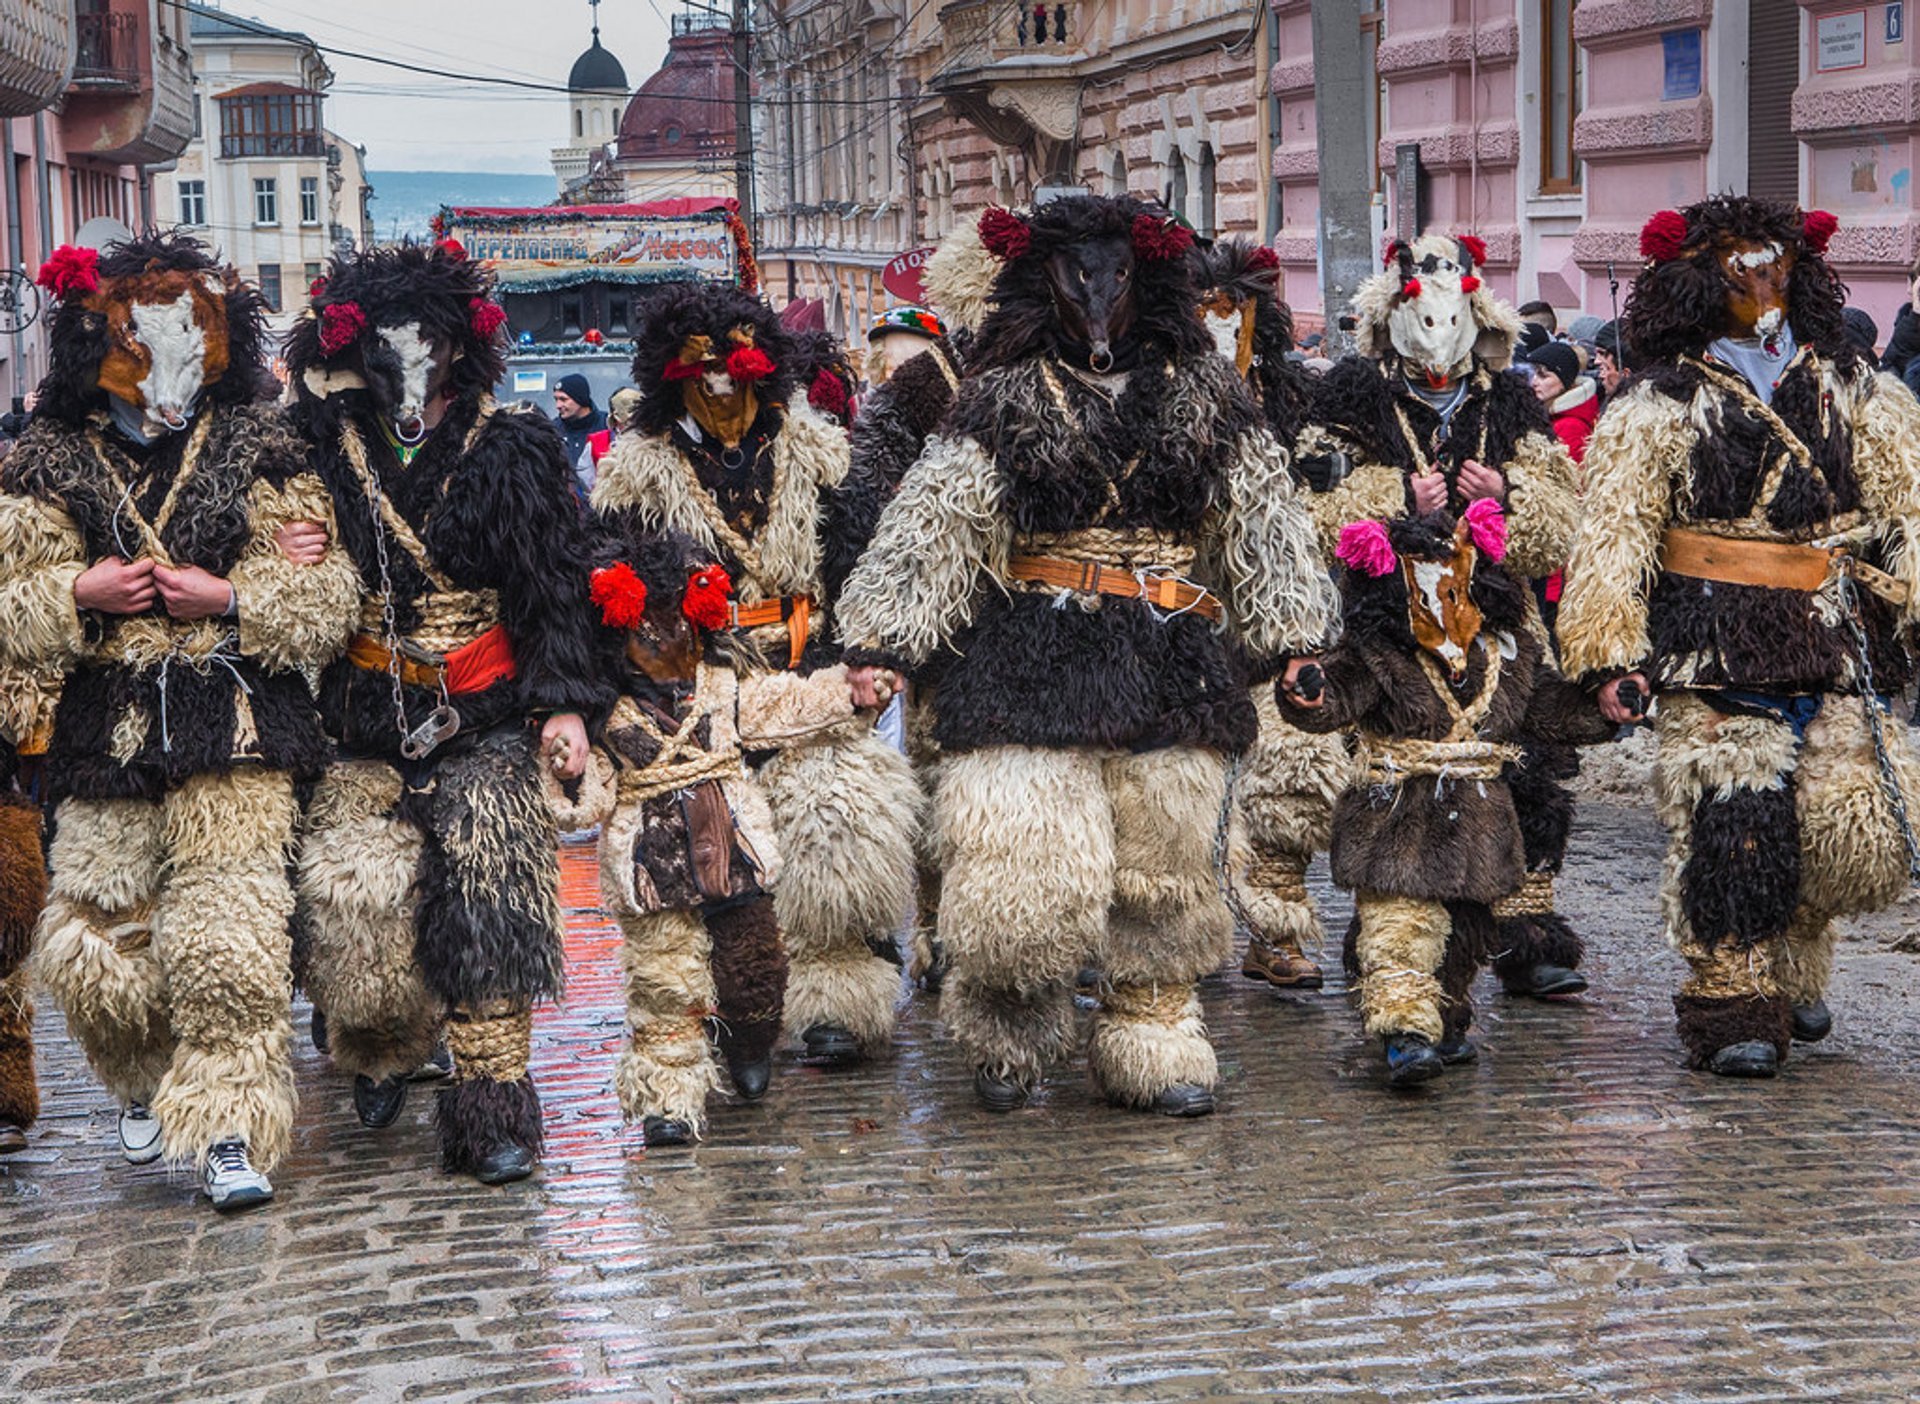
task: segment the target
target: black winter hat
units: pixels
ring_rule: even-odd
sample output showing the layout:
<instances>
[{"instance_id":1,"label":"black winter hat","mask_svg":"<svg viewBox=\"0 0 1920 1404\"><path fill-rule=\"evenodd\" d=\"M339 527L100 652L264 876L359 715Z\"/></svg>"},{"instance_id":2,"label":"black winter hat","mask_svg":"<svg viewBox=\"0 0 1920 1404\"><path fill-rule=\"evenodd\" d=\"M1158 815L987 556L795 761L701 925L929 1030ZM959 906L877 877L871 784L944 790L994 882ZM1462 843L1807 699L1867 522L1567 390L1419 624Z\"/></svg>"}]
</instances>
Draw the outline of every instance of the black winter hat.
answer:
<instances>
[{"instance_id":1,"label":"black winter hat","mask_svg":"<svg viewBox=\"0 0 1920 1404\"><path fill-rule=\"evenodd\" d=\"M1571 388L1577 381L1582 371L1578 354L1570 344L1557 341L1550 341L1529 354L1528 360L1530 364L1550 372L1558 378L1564 388Z\"/></svg>"},{"instance_id":2,"label":"black winter hat","mask_svg":"<svg viewBox=\"0 0 1920 1404\"><path fill-rule=\"evenodd\" d=\"M586 377L579 373L570 373L557 380L555 387L556 391L567 395L586 410L592 411L597 408L593 400L591 386Z\"/></svg>"}]
</instances>

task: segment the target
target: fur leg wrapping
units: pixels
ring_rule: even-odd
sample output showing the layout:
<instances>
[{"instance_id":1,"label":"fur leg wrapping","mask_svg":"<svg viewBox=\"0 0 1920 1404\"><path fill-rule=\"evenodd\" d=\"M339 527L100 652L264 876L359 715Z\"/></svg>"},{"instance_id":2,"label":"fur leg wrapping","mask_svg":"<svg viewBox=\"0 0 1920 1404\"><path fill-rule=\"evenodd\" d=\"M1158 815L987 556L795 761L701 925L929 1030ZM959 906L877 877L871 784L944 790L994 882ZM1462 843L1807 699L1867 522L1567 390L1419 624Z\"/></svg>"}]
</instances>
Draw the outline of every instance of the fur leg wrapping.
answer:
<instances>
[{"instance_id":1,"label":"fur leg wrapping","mask_svg":"<svg viewBox=\"0 0 1920 1404\"><path fill-rule=\"evenodd\" d=\"M987 1069L992 1075L1031 1087L1050 1065L1065 1057L1074 1037L1074 1008L1070 984L1065 979L1018 989L992 982L991 975L981 976L956 965L941 986L939 1008L947 1030L972 1065Z\"/></svg>"},{"instance_id":2,"label":"fur leg wrapping","mask_svg":"<svg viewBox=\"0 0 1920 1404\"><path fill-rule=\"evenodd\" d=\"M1678 1030L1689 1068L1704 1068L1719 1049L1747 1041L1772 1042L1780 1058L1786 1058L1791 1042L1791 1002L1784 997L1755 995L1714 998L1681 993L1674 998Z\"/></svg>"},{"instance_id":3,"label":"fur leg wrapping","mask_svg":"<svg viewBox=\"0 0 1920 1404\"><path fill-rule=\"evenodd\" d=\"M1313 854L1330 843L1332 807L1353 767L1344 736L1310 734L1288 724L1279 714L1271 687L1258 687L1252 691L1261 730L1236 782L1231 866L1237 898L1257 938L1281 947L1311 952L1325 940L1320 917L1304 885L1304 874Z\"/></svg>"},{"instance_id":4,"label":"fur leg wrapping","mask_svg":"<svg viewBox=\"0 0 1920 1404\"><path fill-rule=\"evenodd\" d=\"M285 863L292 844L296 811L291 779L281 772L243 766L225 774L194 777L164 798L162 810L169 869L155 907L152 944L165 968L176 1052L151 1102L171 1164L192 1164L218 1139L244 1137L258 1168L271 1171L290 1147L296 1100L290 1060L290 918L294 903Z\"/></svg>"},{"instance_id":5,"label":"fur leg wrapping","mask_svg":"<svg viewBox=\"0 0 1920 1404\"><path fill-rule=\"evenodd\" d=\"M1355 953L1360 971L1359 990L1364 1029L1368 1035L1419 1034L1438 1044L1445 1034L1441 1010L1445 994L1439 977L1453 923L1445 905L1360 891L1355 896L1358 925Z\"/></svg>"},{"instance_id":6,"label":"fur leg wrapping","mask_svg":"<svg viewBox=\"0 0 1920 1404\"><path fill-rule=\"evenodd\" d=\"M942 877L936 826L929 822L922 822L916 847L917 883L916 919L909 957L909 976L917 984L945 962L938 945L937 927ZM931 690L917 686L910 695L905 715L907 753L921 791L924 814L931 814L943 756L933 735L934 720Z\"/></svg>"},{"instance_id":7,"label":"fur leg wrapping","mask_svg":"<svg viewBox=\"0 0 1920 1404\"><path fill-rule=\"evenodd\" d=\"M1472 1027L1474 1012L1471 994L1474 979L1488 959L1497 939L1497 928L1491 909L1481 904L1460 902L1446 904L1450 928L1438 977L1442 992L1441 1012L1444 1031L1448 1039L1460 1038Z\"/></svg>"},{"instance_id":8,"label":"fur leg wrapping","mask_svg":"<svg viewBox=\"0 0 1920 1404\"><path fill-rule=\"evenodd\" d=\"M152 915L163 859L161 807L143 800L67 800L60 804L50 851L51 876L48 900L39 920L31 966L35 981L54 997L97 1075L116 1100L149 1102L173 1055L173 1035L168 1016L166 972L153 946Z\"/></svg>"},{"instance_id":9,"label":"fur leg wrapping","mask_svg":"<svg viewBox=\"0 0 1920 1404\"><path fill-rule=\"evenodd\" d=\"M1493 961L1496 971L1504 977L1518 978L1543 963L1577 969L1584 955L1584 943L1555 908L1554 873L1545 870L1528 872L1520 889L1492 905L1492 914L1497 923Z\"/></svg>"},{"instance_id":10,"label":"fur leg wrapping","mask_svg":"<svg viewBox=\"0 0 1920 1404\"><path fill-rule=\"evenodd\" d=\"M1094 1021L1089 1048L1089 1065L1096 1084L1110 1099L1129 1106L1149 1106L1165 1089L1181 1083L1211 1088L1218 1082L1217 1061L1204 1024L1200 1003L1191 985L1141 985L1117 983L1105 993Z\"/></svg>"},{"instance_id":11,"label":"fur leg wrapping","mask_svg":"<svg viewBox=\"0 0 1920 1404\"><path fill-rule=\"evenodd\" d=\"M1304 881L1310 856L1302 853L1255 849L1232 865L1236 898L1249 925L1251 939L1280 949L1305 954L1316 952L1325 939L1320 916Z\"/></svg>"},{"instance_id":12,"label":"fur leg wrapping","mask_svg":"<svg viewBox=\"0 0 1920 1404\"><path fill-rule=\"evenodd\" d=\"M790 967L770 898L758 898L707 913L706 924L711 944L711 966L718 1020L718 1041L724 1052L743 1060L758 1061L768 1056L778 1040Z\"/></svg>"},{"instance_id":13,"label":"fur leg wrapping","mask_svg":"<svg viewBox=\"0 0 1920 1404\"><path fill-rule=\"evenodd\" d=\"M1103 767L1114 832L1114 884L1101 966L1115 984L1183 986L1218 967L1232 951L1233 924L1215 873L1215 841L1224 794L1225 765L1216 753L1187 746L1107 758Z\"/></svg>"},{"instance_id":14,"label":"fur leg wrapping","mask_svg":"<svg viewBox=\"0 0 1920 1404\"><path fill-rule=\"evenodd\" d=\"M707 1024L718 999L710 966L709 933L700 913L683 909L620 917L624 937L621 956L627 995L627 1041L616 1066L615 1087L626 1121L654 1115L684 1122L699 1132L704 1128L706 1098L719 1084L719 1074L708 1039Z\"/></svg>"},{"instance_id":15,"label":"fur leg wrapping","mask_svg":"<svg viewBox=\"0 0 1920 1404\"><path fill-rule=\"evenodd\" d=\"M523 1077L515 1081L497 1081L481 1078L456 1080L438 1093L435 1118L440 1136L443 1168L450 1172L471 1173L484 1159L507 1142L526 1147L537 1155L543 1150L542 1114L539 1096L531 1080Z\"/></svg>"},{"instance_id":16,"label":"fur leg wrapping","mask_svg":"<svg viewBox=\"0 0 1920 1404\"><path fill-rule=\"evenodd\" d=\"M328 1019L332 1059L342 1070L378 1080L417 1068L433 1050L444 1008L427 988L414 955L416 887L423 843L419 828L396 814L403 790L398 772L380 761L350 761L333 766L319 784L308 808L297 869L300 916L311 937L306 988Z\"/></svg>"},{"instance_id":17,"label":"fur leg wrapping","mask_svg":"<svg viewBox=\"0 0 1920 1404\"><path fill-rule=\"evenodd\" d=\"M1790 1005L1808 1005L1823 998L1831 978L1835 955L1836 937L1832 920L1823 912L1804 906L1796 915L1785 937L1775 945L1773 971L1780 991Z\"/></svg>"},{"instance_id":18,"label":"fur leg wrapping","mask_svg":"<svg viewBox=\"0 0 1920 1404\"><path fill-rule=\"evenodd\" d=\"M1800 837L1802 897L1814 908L1837 915L1880 910L1906 893L1909 883L1906 845L1884 791L1861 698L1828 695L1807 733L1797 775L1796 795ZM1906 727L1892 715L1882 714L1886 744L1910 815L1920 815L1920 774L1906 736Z\"/></svg>"},{"instance_id":19,"label":"fur leg wrapping","mask_svg":"<svg viewBox=\"0 0 1920 1404\"><path fill-rule=\"evenodd\" d=\"M39 1102L32 1038L33 1006L26 972L23 968L0 980L0 1121L24 1128L31 1126L38 1116Z\"/></svg>"},{"instance_id":20,"label":"fur leg wrapping","mask_svg":"<svg viewBox=\"0 0 1920 1404\"><path fill-rule=\"evenodd\" d=\"M532 734L515 730L485 735L439 764L431 793L408 796L402 813L419 814L425 837L421 858L415 953L428 988L449 1006L507 1000L523 1007L559 993L564 969L555 821L542 789Z\"/></svg>"},{"instance_id":21,"label":"fur leg wrapping","mask_svg":"<svg viewBox=\"0 0 1920 1404\"><path fill-rule=\"evenodd\" d=\"M784 868L773 901L791 965L785 1007L785 1027L796 1036L815 1023L835 1024L850 1031L870 1057L887 1051L893 1036L901 980L893 933L909 913L914 896L915 854L922 805L920 792L906 759L871 732L857 738L780 752L761 769L760 776L773 816Z\"/></svg>"}]
</instances>

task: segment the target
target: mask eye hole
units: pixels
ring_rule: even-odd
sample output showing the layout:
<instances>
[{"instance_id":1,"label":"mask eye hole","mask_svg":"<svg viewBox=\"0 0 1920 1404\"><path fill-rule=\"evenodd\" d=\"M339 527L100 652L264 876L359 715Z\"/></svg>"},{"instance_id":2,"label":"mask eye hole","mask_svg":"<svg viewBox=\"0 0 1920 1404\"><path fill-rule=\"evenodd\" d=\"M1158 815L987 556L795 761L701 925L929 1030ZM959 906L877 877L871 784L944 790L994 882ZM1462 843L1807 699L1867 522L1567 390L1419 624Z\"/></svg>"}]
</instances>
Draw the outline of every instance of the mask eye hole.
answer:
<instances>
[{"instance_id":1,"label":"mask eye hole","mask_svg":"<svg viewBox=\"0 0 1920 1404\"><path fill-rule=\"evenodd\" d=\"M1423 318L1425 326L1430 328L1436 325L1432 316L1427 316Z\"/></svg>"}]
</instances>

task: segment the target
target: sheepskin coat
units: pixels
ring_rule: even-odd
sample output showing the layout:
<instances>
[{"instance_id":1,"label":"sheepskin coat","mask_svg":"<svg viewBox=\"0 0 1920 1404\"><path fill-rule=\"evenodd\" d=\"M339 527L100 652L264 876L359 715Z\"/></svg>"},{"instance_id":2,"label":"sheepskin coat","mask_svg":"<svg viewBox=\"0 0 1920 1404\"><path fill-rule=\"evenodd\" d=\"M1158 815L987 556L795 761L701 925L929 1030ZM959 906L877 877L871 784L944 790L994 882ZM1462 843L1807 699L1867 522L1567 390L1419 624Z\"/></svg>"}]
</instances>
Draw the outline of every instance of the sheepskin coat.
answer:
<instances>
[{"instance_id":1,"label":"sheepskin coat","mask_svg":"<svg viewBox=\"0 0 1920 1404\"><path fill-rule=\"evenodd\" d=\"M1585 463L1588 517L1573 557L1557 623L1569 676L1646 669L1655 687L1805 693L1850 688L1856 671L1856 646L1832 586L1813 592L1701 580L1661 570L1662 533L1672 526L1774 542L1805 543L1852 529L1865 536L1861 556L1909 585L1913 592L1905 612L1866 590L1859 592L1877 689L1897 693L1911 677L1911 661L1901 636L1920 605L1920 407L1900 383L1851 359L1844 370L1814 349L1802 349L1774 390L1770 414L1761 412L1738 373L1704 358L1679 358L1644 371L1609 405L1589 443ZM1809 463L1796 462L1781 427L1806 447Z\"/></svg>"},{"instance_id":2,"label":"sheepskin coat","mask_svg":"<svg viewBox=\"0 0 1920 1404\"><path fill-rule=\"evenodd\" d=\"M1556 436L1548 416L1523 378L1479 364L1467 379L1466 392L1444 435L1439 413L1412 390L1389 363L1355 355L1342 360L1320 380L1296 449L1301 474L1316 490L1312 505L1329 559L1341 528L1354 520L1391 518L1413 510L1409 478L1424 465L1438 468L1449 484L1448 512L1458 514L1466 505L1456 486L1461 464L1472 458L1500 471L1507 478L1508 570L1525 578L1544 578L1563 567L1580 514L1573 461Z\"/></svg>"},{"instance_id":3,"label":"sheepskin coat","mask_svg":"<svg viewBox=\"0 0 1920 1404\"><path fill-rule=\"evenodd\" d=\"M840 603L850 660L914 669L943 647L952 650L937 700L936 740L949 751L1004 745L1085 746L1139 750L1186 744L1237 752L1253 740L1257 720L1246 690L1249 674L1323 641L1334 626L1334 599L1286 453L1273 439L1231 365L1210 349L1147 358L1131 372L1102 378L1075 372L1042 352L974 373L890 504ZM1227 629L1194 613L1168 616L1138 599L1008 587L1010 554L1048 554L1048 538L1089 528L1148 533L1196 552L1191 575L1225 602Z\"/></svg>"},{"instance_id":4,"label":"sheepskin coat","mask_svg":"<svg viewBox=\"0 0 1920 1404\"><path fill-rule=\"evenodd\" d=\"M588 593L590 544L560 439L544 418L515 412L492 412L475 433L484 402L476 395L458 399L415 457L405 468L358 394L344 416L356 427L383 495L414 532L436 570L460 590L498 593L498 623L506 627L517 675L454 701L464 732L476 732L538 712L577 711L592 719L604 715L613 697L596 664L595 629ZM383 538L399 636L417 631L438 590L385 523L377 523L364 487L343 449L336 410L324 400L311 430L313 461L337 503L341 536L370 600L380 593L379 538ZM319 696L328 727L351 754L397 758L399 741L389 674L357 667L343 657L324 673ZM402 693L408 721L417 726L441 700L435 691L406 684Z\"/></svg>"},{"instance_id":5,"label":"sheepskin coat","mask_svg":"<svg viewBox=\"0 0 1920 1404\"><path fill-rule=\"evenodd\" d=\"M1528 624L1530 596L1510 575L1483 559L1475 567L1470 595L1484 617L1461 682L1446 683L1444 670L1429 666L1407 623L1406 590L1397 573L1382 581L1345 580L1345 634L1324 657L1325 703L1317 709L1300 707L1285 690L1275 689L1283 717L1303 729L1322 733L1358 728L1363 756L1372 741L1446 740L1454 722L1441 690L1450 687L1455 705L1470 711L1488 685L1490 658L1500 656L1495 690L1473 739L1516 746L1524 739L1580 744L1606 741L1613 731L1589 697L1559 677L1544 656L1544 644ZM1491 903L1519 888L1526 871L1524 842L1511 791L1519 762L1507 764L1496 779L1454 778L1417 773L1396 781L1378 781L1359 771L1334 808L1330 857L1334 881L1348 888L1425 901Z\"/></svg>"},{"instance_id":6,"label":"sheepskin coat","mask_svg":"<svg viewBox=\"0 0 1920 1404\"><path fill-rule=\"evenodd\" d=\"M302 669L319 666L345 644L358 605L351 563L337 552L318 565L296 567L281 554L272 534L290 521L311 520L336 530L327 494L304 466L304 449L276 409L216 402L203 409L189 429L139 447L96 417L80 424L42 415L14 447L0 478L0 596L0 661L45 681L64 673L47 756L51 797L156 799L188 778L249 762L310 777L325 765L329 752ZM75 579L100 560L153 556L149 533L156 527L160 547L171 564L199 566L233 585L238 617L172 621L160 599L140 617L80 610L72 597Z\"/></svg>"}]
</instances>

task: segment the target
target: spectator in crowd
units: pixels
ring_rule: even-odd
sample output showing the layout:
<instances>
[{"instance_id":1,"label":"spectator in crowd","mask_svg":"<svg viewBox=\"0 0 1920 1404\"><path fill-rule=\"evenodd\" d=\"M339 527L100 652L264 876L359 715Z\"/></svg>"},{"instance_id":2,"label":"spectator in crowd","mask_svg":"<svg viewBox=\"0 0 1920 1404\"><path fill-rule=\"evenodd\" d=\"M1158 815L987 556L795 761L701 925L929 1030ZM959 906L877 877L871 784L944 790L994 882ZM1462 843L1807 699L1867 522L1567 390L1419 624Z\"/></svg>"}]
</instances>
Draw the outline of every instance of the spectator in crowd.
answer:
<instances>
[{"instance_id":1,"label":"spectator in crowd","mask_svg":"<svg viewBox=\"0 0 1920 1404\"><path fill-rule=\"evenodd\" d=\"M10 440L19 438L26 430L37 405L38 393L29 391L24 397L16 397L9 412L0 415L0 439Z\"/></svg>"},{"instance_id":2,"label":"spectator in crowd","mask_svg":"<svg viewBox=\"0 0 1920 1404\"><path fill-rule=\"evenodd\" d=\"M1903 378L1910 388L1920 394L1920 372L1914 369L1920 362L1920 260L1920 259L1918 257L1910 270L1909 300L1899 308L1881 365L1883 369Z\"/></svg>"},{"instance_id":3,"label":"spectator in crowd","mask_svg":"<svg viewBox=\"0 0 1920 1404\"><path fill-rule=\"evenodd\" d=\"M1603 400L1613 396L1629 372L1624 343L1616 321L1607 321L1594 337L1594 364Z\"/></svg>"},{"instance_id":4,"label":"spectator in crowd","mask_svg":"<svg viewBox=\"0 0 1920 1404\"><path fill-rule=\"evenodd\" d=\"M594 403L590 384L585 376L576 372L560 377L553 394L555 413L553 424L565 440L568 462L577 468L586 452L590 436L607 428L606 418Z\"/></svg>"},{"instance_id":5,"label":"spectator in crowd","mask_svg":"<svg viewBox=\"0 0 1920 1404\"><path fill-rule=\"evenodd\" d=\"M1522 318L1518 337L1515 369L1520 369L1520 363L1530 360L1534 351L1549 344L1553 339L1551 329L1544 323Z\"/></svg>"},{"instance_id":6,"label":"spectator in crowd","mask_svg":"<svg viewBox=\"0 0 1920 1404\"><path fill-rule=\"evenodd\" d=\"M1860 307L1849 306L1842 309L1842 323L1845 336L1871 368L1878 369L1881 363L1875 349L1878 341L1878 329L1870 314Z\"/></svg>"},{"instance_id":7,"label":"spectator in crowd","mask_svg":"<svg viewBox=\"0 0 1920 1404\"><path fill-rule=\"evenodd\" d=\"M1522 305L1518 310L1518 314L1523 323L1535 324L1543 328L1550 339L1558 332L1557 314L1548 302L1537 300Z\"/></svg>"},{"instance_id":8,"label":"spectator in crowd","mask_svg":"<svg viewBox=\"0 0 1920 1404\"><path fill-rule=\"evenodd\" d=\"M1589 314L1582 314L1571 321L1567 330L1566 339L1581 349L1583 357L1590 359L1592 349L1597 335L1605 324L1602 318Z\"/></svg>"},{"instance_id":9,"label":"spectator in crowd","mask_svg":"<svg viewBox=\"0 0 1920 1404\"><path fill-rule=\"evenodd\" d=\"M1555 341L1540 348L1529 357L1534 393L1548 412L1555 432L1577 465L1583 460L1586 443L1598 414L1598 394L1595 384L1583 375L1579 355L1570 344Z\"/></svg>"},{"instance_id":10,"label":"spectator in crowd","mask_svg":"<svg viewBox=\"0 0 1920 1404\"><path fill-rule=\"evenodd\" d=\"M614 441L631 427L634 413L643 398L635 387L627 386L614 392L610 398L607 414L607 427L587 436L587 452L572 465L582 497L590 495L600 462L610 450Z\"/></svg>"}]
</instances>

